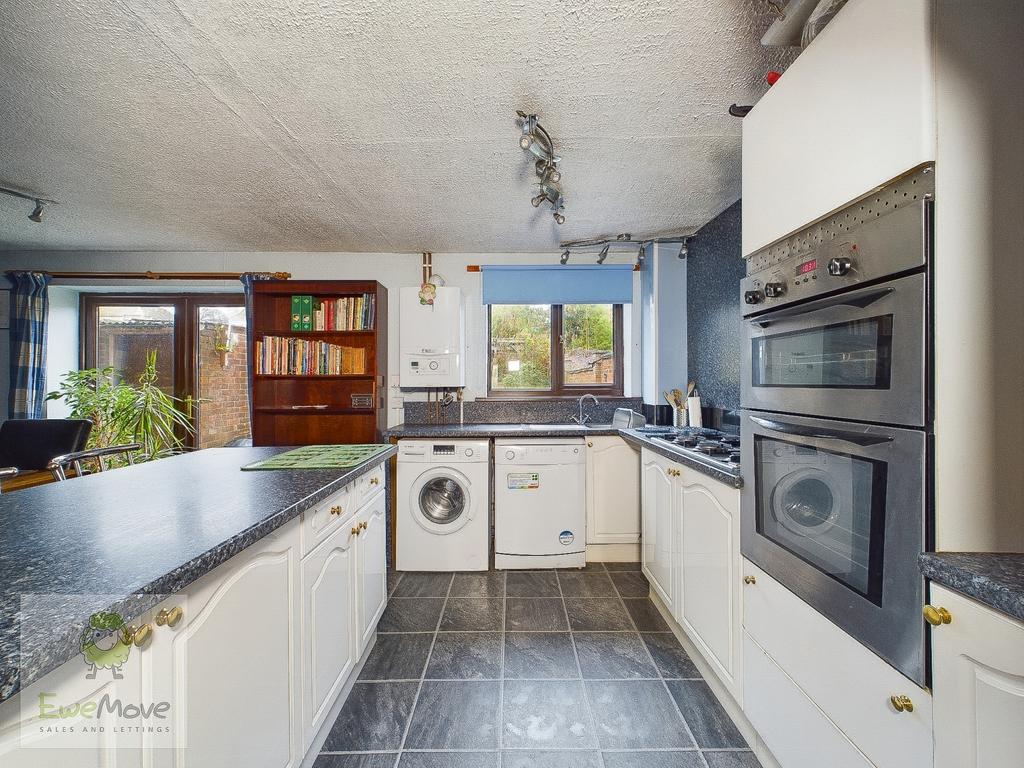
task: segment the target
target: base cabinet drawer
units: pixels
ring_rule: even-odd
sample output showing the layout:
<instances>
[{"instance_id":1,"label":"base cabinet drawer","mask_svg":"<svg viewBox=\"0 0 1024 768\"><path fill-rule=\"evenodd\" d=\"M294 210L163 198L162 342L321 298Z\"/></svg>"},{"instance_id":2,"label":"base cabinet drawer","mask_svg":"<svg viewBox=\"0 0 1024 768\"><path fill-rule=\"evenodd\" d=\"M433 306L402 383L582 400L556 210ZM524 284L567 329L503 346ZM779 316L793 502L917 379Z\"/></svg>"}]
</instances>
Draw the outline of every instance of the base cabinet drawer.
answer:
<instances>
[{"instance_id":1,"label":"base cabinet drawer","mask_svg":"<svg viewBox=\"0 0 1024 768\"><path fill-rule=\"evenodd\" d=\"M761 647L787 676L878 768L932 768L932 696L926 689L922 689L812 608L755 565L744 559L743 564L745 581L743 604L745 633ZM897 711L889 700L893 696L908 696L913 704L913 711ZM752 688L749 684L744 686L745 698L751 694ZM770 734L761 733L767 742Z\"/></svg>"},{"instance_id":2,"label":"base cabinet drawer","mask_svg":"<svg viewBox=\"0 0 1024 768\"><path fill-rule=\"evenodd\" d=\"M872 764L855 746L745 632L743 642L744 689L744 712L783 768L873 768Z\"/></svg>"}]
</instances>

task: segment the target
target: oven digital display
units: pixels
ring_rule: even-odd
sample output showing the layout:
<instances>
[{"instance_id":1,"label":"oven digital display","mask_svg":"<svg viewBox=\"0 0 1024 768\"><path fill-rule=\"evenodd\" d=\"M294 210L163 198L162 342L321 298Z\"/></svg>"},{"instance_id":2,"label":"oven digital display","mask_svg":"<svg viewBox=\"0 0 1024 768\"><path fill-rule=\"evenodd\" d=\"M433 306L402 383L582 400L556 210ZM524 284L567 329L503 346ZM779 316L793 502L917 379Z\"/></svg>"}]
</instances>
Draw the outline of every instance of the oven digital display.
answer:
<instances>
[{"instance_id":1,"label":"oven digital display","mask_svg":"<svg viewBox=\"0 0 1024 768\"><path fill-rule=\"evenodd\" d=\"M800 263L796 268L796 276L807 274L816 270L818 263L817 258Z\"/></svg>"}]
</instances>

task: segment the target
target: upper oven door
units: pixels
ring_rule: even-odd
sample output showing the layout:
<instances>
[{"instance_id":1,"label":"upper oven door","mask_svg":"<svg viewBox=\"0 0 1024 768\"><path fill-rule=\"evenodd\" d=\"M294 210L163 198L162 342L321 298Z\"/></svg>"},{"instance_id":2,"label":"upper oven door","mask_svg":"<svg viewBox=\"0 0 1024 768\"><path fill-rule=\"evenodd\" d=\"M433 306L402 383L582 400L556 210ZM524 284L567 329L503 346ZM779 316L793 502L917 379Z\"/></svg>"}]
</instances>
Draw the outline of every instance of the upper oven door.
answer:
<instances>
[{"instance_id":1,"label":"upper oven door","mask_svg":"<svg viewBox=\"0 0 1024 768\"><path fill-rule=\"evenodd\" d=\"M919 683L924 681L923 629L919 611L923 598L923 580L916 562L925 545L925 513L924 484L926 439L923 431L767 413L742 412L742 467L753 482L745 482L742 492L741 539L742 554L827 617Z\"/></svg>"},{"instance_id":2,"label":"upper oven door","mask_svg":"<svg viewBox=\"0 0 1024 768\"><path fill-rule=\"evenodd\" d=\"M742 377L742 404L744 408L921 427L925 426L926 283L924 273L914 275L773 311L743 320L745 341Z\"/></svg>"}]
</instances>

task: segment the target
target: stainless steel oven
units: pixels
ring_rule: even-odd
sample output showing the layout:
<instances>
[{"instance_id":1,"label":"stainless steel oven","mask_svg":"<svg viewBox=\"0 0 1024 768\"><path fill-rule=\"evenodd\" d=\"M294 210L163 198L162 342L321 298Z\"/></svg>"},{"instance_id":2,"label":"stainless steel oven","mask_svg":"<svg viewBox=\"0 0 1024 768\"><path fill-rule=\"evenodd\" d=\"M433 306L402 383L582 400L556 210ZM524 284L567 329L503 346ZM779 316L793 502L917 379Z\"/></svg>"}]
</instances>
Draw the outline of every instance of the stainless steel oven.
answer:
<instances>
[{"instance_id":1,"label":"stainless steel oven","mask_svg":"<svg viewBox=\"0 0 1024 768\"><path fill-rule=\"evenodd\" d=\"M824 615L919 684L925 684L925 632L920 612L925 583L917 567L917 556L928 547L930 411L929 384L930 337L929 282L933 180L926 168L875 191L826 219L748 258L748 276L742 281L743 323L741 462L743 475L741 543L743 554Z\"/></svg>"},{"instance_id":2,"label":"stainless steel oven","mask_svg":"<svg viewBox=\"0 0 1024 768\"><path fill-rule=\"evenodd\" d=\"M745 410L742 420L741 448L743 473L754 480L743 484L741 542L743 554L816 609L920 684L924 684L924 626L920 618L924 585L917 567L917 556L925 547L924 485L926 461L926 437L924 431Z\"/></svg>"}]
</instances>

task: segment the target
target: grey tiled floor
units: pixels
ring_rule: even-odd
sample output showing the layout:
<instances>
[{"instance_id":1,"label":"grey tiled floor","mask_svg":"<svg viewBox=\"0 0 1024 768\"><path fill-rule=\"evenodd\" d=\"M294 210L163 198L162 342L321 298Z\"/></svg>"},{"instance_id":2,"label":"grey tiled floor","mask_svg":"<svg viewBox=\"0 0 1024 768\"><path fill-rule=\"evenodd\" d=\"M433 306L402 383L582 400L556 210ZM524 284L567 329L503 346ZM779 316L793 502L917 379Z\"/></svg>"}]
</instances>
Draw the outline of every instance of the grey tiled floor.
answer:
<instances>
[{"instance_id":1,"label":"grey tiled floor","mask_svg":"<svg viewBox=\"0 0 1024 768\"><path fill-rule=\"evenodd\" d=\"M759 768L758 762L649 599L645 580L636 564L589 564L585 571L389 574L390 602L378 627L378 640L330 733L314 768Z\"/></svg>"}]
</instances>

